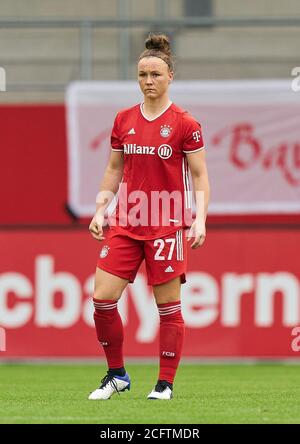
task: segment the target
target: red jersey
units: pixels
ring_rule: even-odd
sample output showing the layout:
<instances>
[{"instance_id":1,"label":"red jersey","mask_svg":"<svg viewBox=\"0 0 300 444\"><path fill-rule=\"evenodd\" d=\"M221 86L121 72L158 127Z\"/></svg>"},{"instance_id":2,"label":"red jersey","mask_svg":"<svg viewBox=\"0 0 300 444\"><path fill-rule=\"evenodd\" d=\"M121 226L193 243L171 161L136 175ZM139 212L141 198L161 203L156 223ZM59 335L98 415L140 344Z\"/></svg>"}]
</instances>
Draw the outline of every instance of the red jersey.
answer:
<instances>
[{"instance_id":1,"label":"red jersey","mask_svg":"<svg viewBox=\"0 0 300 444\"><path fill-rule=\"evenodd\" d=\"M136 239L147 240L163 237L168 234L189 226L192 220L192 195L190 187L186 154L204 149L201 126L188 112L172 103L159 116L150 120L143 114L143 105L139 104L120 111L115 118L111 136L111 142L112 150L124 152L124 169L122 182L119 190L117 207L109 222L110 226L115 226L118 231Z\"/></svg>"}]
</instances>

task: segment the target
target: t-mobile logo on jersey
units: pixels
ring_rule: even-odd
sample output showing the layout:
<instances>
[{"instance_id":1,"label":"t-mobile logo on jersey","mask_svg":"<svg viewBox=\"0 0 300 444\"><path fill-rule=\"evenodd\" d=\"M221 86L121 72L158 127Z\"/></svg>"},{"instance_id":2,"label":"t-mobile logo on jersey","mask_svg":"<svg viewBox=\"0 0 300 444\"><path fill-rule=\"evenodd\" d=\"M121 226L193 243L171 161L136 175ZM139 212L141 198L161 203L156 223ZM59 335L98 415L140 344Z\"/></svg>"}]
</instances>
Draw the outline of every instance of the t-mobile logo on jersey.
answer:
<instances>
[{"instance_id":1,"label":"t-mobile logo on jersey","mask_svg":"<svg viewBox=\"0 0 300 444\"><path fill-rule=\"evenodd\" d=\"M197 142L199 142L201 139L201 134L199 130L197 131L196 131L192 133L193 139Z\"/></svg>"}]
</instances>

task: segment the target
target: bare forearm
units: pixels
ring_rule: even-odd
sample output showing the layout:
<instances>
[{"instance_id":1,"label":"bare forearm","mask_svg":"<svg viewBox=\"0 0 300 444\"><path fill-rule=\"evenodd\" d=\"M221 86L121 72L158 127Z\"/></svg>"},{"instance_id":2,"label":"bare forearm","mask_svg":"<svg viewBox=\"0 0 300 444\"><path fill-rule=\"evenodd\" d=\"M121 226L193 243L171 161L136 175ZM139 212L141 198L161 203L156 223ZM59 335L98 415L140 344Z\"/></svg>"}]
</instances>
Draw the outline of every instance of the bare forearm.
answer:
<instances>
[{"instance_id":1,"label":"bare forearm","mask_svg":"<svg viewBox=\"0 0 300 444\"><path fill-rule=\"evenodd\" d=\"M117 192L122 178L123 172L122 170L110 168L109 166L105 169L105 173L101 183L99 192L97 196L96 203L96 211L101 210L104 215L105 210L109 205L113 199Z\"/></svg>"},{"instance_id":2,"label":"bare forearm","mask_svg":"<svg viewBox=\"0 0 300 444\"><path fill-rule=\"evenodd\" d=\"M210 196L210 187L208 178L208 174L202 174L200 175L196 175L192 176L194 195L196 206L196 220L205 222L207 217L208 207Z\"/></svg>"}]
</instances>

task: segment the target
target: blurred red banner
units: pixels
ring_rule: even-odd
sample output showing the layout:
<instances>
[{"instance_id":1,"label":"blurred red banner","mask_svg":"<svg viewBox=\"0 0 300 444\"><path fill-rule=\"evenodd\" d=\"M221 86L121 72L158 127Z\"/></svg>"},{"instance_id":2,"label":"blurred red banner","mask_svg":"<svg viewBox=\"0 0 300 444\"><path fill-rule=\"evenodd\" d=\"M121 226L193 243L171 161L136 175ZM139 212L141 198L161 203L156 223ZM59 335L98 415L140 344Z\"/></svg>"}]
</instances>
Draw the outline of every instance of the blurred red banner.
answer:
<instances>
[{"instance_id":1,"label":"blurred red banner","mask_svg":"<svg viewBox=\"0 0 300 444\"><path fill-rule=\"evenodd\" d=\"M187 283L182 286L183 315L186 323L186 334L183 354L187 357L221 357L296 358L300 356L296 325L300 326L300 283L299 256L300 232L296 230L236 230L209 230L205 246L196 250L189 249L189 259ZM97 341L92 318L93 309L91 301L93 290L95 266L102 245L90 238L88 230L70 230L0 231L0 326L6 337L6 351L0 351L0 359L38 357L91 357L104 356ZM142 267L134 284L129 284L118 305L125 325L125 354L129 357L152 357L157 355L159 320L151 289L147 284L144 267Z\"/></svg>"}]
</instances>

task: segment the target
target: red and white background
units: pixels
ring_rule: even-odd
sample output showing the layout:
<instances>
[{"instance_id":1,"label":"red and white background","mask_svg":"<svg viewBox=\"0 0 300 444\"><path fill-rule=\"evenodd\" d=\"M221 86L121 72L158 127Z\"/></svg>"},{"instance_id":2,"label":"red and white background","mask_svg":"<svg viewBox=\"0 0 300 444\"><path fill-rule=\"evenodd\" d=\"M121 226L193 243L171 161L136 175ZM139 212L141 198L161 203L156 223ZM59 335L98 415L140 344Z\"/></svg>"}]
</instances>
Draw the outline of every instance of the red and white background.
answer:
<instances>
[{"instance_id":1,"label":"red and white background","mask_svg":"<svg viewBox=\"0 0 300 444\"><path fill-rule=\"evenodd\" d=\"M300 294L299 248L300 244L300 136L299 118L300 96L293 92L288 81L254 82L192 82L173 85L172 100L192 113L203 126L212 191L207 240L202 248L189 252L187 283L182 288L183 312L186 323L184 357L216 357L299 358ZM67 105L0 106L1 147L0 276L0 326L6 337L6 351L0 351L0 359L40 357L92 357L103 356L93 328L91 296L96 262L101 246L89 236L87 225L95 206L94 201L109 152L109 137L113 119L118 109L141 101L135 84L96 83L71 85L67 95ZM132 357L151 357L157 355L159 318L142 266L134 285L129 285L119 304L125 327L125 354Z\"/></svg>"},{"instance_id":2,"label":"red and white background","mask_svg":"<svg viewBox=\"0 0 300 444\"><path fill-rule=\"evenodd\" d=\"M300 213L300 130L299 126L300 104L300 94L293 91L291 87L291 81L239 81L175 82L171 89L172 100L191 113L202 124L204 140L207 150L207 158L210 175L212 179L212 200L210 206L210 214ZM69 177L70 205L74 211L82 216L90 215L94 210L100 175L105 167L109 153L110 133L112 122L118 110L140 102L141 98L135 82L111 83L103 82L85 83L73 83L67 92L70 176Z\"/></svg>"}]
</instances>

